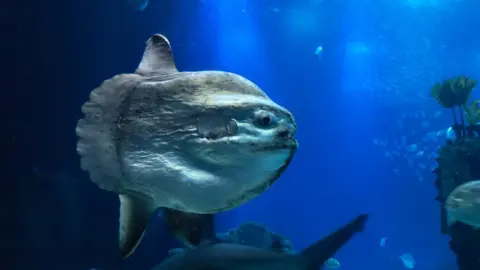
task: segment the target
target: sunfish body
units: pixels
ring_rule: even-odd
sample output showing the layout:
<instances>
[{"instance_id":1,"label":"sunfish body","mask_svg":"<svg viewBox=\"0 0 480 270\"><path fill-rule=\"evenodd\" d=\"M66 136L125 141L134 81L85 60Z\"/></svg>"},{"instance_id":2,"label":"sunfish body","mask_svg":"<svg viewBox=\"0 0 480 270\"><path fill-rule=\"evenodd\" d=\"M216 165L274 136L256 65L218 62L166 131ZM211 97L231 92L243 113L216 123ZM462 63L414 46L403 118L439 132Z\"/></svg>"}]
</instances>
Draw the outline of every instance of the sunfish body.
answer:
<instances>
[{"instance_id":1,"label":"sunfish body","mask_svg":"<svg viewBox=\"0 0 480 270\"><path fill-rule=\"evenodd\" d=\"M77 123L76 132L79 138L77 150L81 157L81 168L88 171L92 181L101 188L120 194L119 246L124 257L132 253L139 242L151 215L157 208L162 207L190 213L209 214L231 209L248 201L261 193L274 183L289 164L298 146L297 142L293 137L296 127L292 114L287 110L274 102L254 83L236 74L220 71L178 72L169 42L164 36L156 34L149 39L141 61L135 73L118 75L104 82L91 92L89 101L82 106L82 111L86 116Z\"/></svg>"},{"instance_id":2,"label":"sunfish body","mask_svg":"<svg viewBox=\"0 0 480 270\"><path fill-rule=\"evenodd\" d=\"M317 270L357 233L363 231L368 215L360 215L360 216L327 237L315 243L298 254L280 253L264 249L242 245L234 244L205 244L200 246L195 249L180 253L176 253L151 270L203 270L207 269L226 270Z\"/></svg>"}]
</instances>

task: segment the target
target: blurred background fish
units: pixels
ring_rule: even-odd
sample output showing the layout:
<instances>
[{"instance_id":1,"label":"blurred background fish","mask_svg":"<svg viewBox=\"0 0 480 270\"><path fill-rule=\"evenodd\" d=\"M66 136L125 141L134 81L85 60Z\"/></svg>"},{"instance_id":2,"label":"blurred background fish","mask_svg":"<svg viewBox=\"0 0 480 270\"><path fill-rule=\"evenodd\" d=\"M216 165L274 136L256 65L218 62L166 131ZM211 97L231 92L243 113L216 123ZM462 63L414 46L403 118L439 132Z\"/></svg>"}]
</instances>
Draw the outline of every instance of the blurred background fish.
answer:
<instances>
[{"instance_id":1,"label":"blurred background fish","mask_svg":"<svg viewBox=\"0 0 480 270\"><path fill-rule=\"evenodd\" d=\"M143 11L148 7L150 0L124 0L125 3L128 7L137 11Z\"/></svg>"},{"instance_id":2,"label":"blurred background fish","mask_svg":"<svg viewBox=\"0 0 480 270\"><path fill-rule=\"evenodd\" d=\"M333 258L329 258L324 264L324 267L327 269L336 269L340 267L340 263L337 259Z\"/></svg>"},{"instance_id":3,"label":"blurred background fish","mask_svg":"<svg viewBox=\"0 0 480 270\"><path fill-rule=\"evenodd\" d=\"M408 253L401 255L399 258L402 262L405 267L409 269L413 269L415 266L415 261L412 255Z\"/></svg>"},{"instance_id":4,"label":"blurred background fish","mask_svg":"<svg viewBox=\"0 0 480 270\"><path fill-rule=\"evenodd\" d=\"M315 55L319 60L322 57L323 53L323 45L322 47L321 45L317 47L314 54L315 54Z\"/></svg>"}]
</instances>

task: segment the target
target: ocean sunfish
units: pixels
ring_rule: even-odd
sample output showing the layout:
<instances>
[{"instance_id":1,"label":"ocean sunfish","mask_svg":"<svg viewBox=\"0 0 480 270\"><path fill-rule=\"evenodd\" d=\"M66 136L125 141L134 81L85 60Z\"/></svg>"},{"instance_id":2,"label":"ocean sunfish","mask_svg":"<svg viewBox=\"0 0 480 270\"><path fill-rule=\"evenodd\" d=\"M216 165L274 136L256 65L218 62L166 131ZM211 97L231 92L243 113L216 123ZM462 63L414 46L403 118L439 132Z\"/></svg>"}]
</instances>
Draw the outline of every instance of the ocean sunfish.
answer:
<instances>
[{"instance_id":1,"label":"ocean sunfish","mask_svg":"<svg viewBox=\"0 0 480 270\"><path fill-rule=\"evenodd\" d=\"M143 57L135 73L117 75L105 81L90 93L89 101L81 107L85 117L77 123L76 132L78 136L77 151L81 158L81 168L89 173L90 179L102 189L118 193L120 200L119 243L123 257L130 255L140 241L147 224L153 212L162 207L190 213L209 214L231 209L244 203L262 193L275 182L290 163L299 144L293 137L296 128L294 118L288 110L274 102L254 83L239 75L221 71L181 72L177 70L169 41L163 35L155 34L147 42Z\"/></svg>"},{"instance_id":2,"label":"ocean sunfish","mask_svg":"<svg viewBox=\"0 0 480 270\"><path fill-rule=\"evenodd\" d=\"M203 243L199 247L183 252L174 252L171 256L155 267L151 270L203 270L207 269L224 270L314 270L319 269L343 246L356 234L364 230L368 215L364 214L359 216L349 223L336 231L297 254L283 253L279 253L266 249L236 244L227 244Z\"/></svg>"}]
</instances>

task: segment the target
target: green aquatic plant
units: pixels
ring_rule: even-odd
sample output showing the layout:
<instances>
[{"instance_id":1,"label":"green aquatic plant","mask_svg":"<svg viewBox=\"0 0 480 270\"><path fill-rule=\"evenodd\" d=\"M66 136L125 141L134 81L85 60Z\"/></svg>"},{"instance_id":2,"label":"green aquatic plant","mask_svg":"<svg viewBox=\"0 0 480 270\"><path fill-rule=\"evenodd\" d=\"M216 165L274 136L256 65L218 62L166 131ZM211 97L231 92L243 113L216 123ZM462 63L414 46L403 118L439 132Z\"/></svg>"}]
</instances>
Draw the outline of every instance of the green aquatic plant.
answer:
<instances>
[{"instance_id":1,"label":"green aquatic plant","mask_svg":"<svg viewBox=\"0 0 480 270\"><path fill-rule=\"evenodd\" d=\"M471 103L467 106L464 105L463 108L466 114L466 120L470 123L468 124L474 125L480 122L480 99L479 99L469 102Z\"/></svg>"},{"instance_id":2,"label":"green aquatic plant","mask_svg":"<svg viewBox=\"0 0 480 270\"><path fill-rule=\"evenodd\" d=\"M434 97L441 106L447 108L452 108L455 106L463 106L467 103L471 93L477 82L464 76L458 76L460 77L455 77L436 84L432 87L430 96Z\"/></svg>"},{"instance_id":3,"label":"green aquatic plant","mask_svg":"<svg viewBox=\"0 0 480 270\"><path fill-rule=\"evenodd\" d=\"M456 133L457 137L461 137L467 134L465 124L464 116L465 114L470 124L476 124L476 122L472 122L470 121L478 116L480 118L480 112L475 105L472 107L466 105L470 97L471 93L476 85L477 81L464 76L457 76L459 77L454 77L434 85L431 90L430 96L436 99L436 100L442 107L451 109L452 110L454 125L453 127ZM457 120L456 106L460 108L459 115L460 121Z\"/></svg>"}]
</instances>

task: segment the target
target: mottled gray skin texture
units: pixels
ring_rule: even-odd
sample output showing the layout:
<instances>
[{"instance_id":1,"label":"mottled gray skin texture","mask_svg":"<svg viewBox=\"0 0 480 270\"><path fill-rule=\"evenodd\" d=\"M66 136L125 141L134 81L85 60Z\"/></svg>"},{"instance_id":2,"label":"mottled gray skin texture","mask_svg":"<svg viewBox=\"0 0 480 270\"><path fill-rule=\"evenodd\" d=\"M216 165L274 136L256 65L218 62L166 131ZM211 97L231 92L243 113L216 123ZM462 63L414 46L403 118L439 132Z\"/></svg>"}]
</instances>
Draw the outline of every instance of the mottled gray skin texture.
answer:
<instances>
[{"instance_id":1,"label":"mottled gray skin texture","mask_svg":"<svg viewBox=\"0 0 480 270\"><path fill-rule=\"evenodd\" d=\"M101 188L118 193L120 198L120 245L125 252L130 252L141 237L150 216L159 206L192 213L214 213L235 207L260 194L272 184L289 164L298 146L293 136L296 126L291 113L271 100L258 86L239 75L221 71L180 72L176 69L170 45L167 39L159 34L149 39L141 62L135 74L122 74L105 81L101 86L91 92L90 100L81 107L85 117L79 121L76 130L79 139L77 147L83 169L89 172L91 180Z\"/></svg>"},{"instance_id":2,"label":"mottled gray skin texture","mask_svg":"<svg viewBox=\"0 0 480 270\"><path fill-rule=\"evenodd\" d=\"M117 154L122 158L121 167L128 180L127 188L154 198L158 204L183 211L202 213L211 213L232 208L261 193L277 179L279 173L288 163L296 146L295 141L274 135L284 130L291 132L294 128L292 116L281 107L274 106L256 86L237 75L223 72L198 72L194 73L182 73L174 79L161 81L152 77L136 87L127 100L117 125ZM273 134L265 134L268 129L254 128L255 114L263 111L277 115L279 125L284 127L272 128Z\"/></svg>"}]
</instances>

